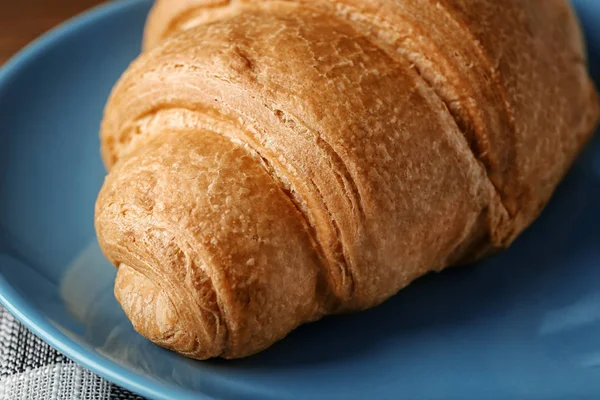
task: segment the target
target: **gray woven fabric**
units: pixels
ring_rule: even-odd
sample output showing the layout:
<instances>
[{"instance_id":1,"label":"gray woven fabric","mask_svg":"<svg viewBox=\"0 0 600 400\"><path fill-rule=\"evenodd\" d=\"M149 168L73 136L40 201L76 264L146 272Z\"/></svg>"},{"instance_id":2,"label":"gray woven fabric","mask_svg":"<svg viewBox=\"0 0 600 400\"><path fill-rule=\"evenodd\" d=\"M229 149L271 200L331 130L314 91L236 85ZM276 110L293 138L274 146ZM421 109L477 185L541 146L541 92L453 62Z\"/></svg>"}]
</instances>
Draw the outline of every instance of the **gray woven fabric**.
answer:
<instances>
[{"instance_id":1,"label":"gray woven fabric","mask_svg":"<svg viewBox=\"0 0 600 400\"><path fill-rule=\"evenodd\" d=\"M0 306L0 400L144 400L143 398L125 390L95 375L88 370L72 361L49 346L19 323L10 313Z\"/></svg>"}]
</instances>

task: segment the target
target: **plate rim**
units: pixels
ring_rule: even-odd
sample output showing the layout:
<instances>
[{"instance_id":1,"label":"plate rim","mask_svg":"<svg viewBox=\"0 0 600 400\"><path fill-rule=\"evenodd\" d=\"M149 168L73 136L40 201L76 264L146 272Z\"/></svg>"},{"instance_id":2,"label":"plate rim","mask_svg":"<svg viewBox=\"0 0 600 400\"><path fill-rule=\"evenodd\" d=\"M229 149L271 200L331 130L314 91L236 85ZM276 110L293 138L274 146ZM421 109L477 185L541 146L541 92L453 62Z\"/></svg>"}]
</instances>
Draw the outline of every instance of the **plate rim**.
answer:
<instances>
[{"instance_id":1,"label":"plate rim","mask_svg":"<svg viewBox=\"0 0 600 400\"><path fill-rule=\"evenodd\" d=\"M149 379L126 368L113 361L86 348L63 333L35 308L31 303L15 290L2 274L0 274L0 304L6 308L17 320L45 342L58 351L77 363L105 379L120 386L145 397L160 400L172 400L174 397L181 400L204 399L208 400L213 398L204 393L187 391L187 390L162 384L158 381ZM67 20L46 32L28 44L9 59L0 69L0 88L10 83L16 73L29 64L35 61L39 54L68 37L73 35L95 21L108 18L129 8L148 2L150 0L118 0L95 6Z\"/></svg>"}]
</instances>

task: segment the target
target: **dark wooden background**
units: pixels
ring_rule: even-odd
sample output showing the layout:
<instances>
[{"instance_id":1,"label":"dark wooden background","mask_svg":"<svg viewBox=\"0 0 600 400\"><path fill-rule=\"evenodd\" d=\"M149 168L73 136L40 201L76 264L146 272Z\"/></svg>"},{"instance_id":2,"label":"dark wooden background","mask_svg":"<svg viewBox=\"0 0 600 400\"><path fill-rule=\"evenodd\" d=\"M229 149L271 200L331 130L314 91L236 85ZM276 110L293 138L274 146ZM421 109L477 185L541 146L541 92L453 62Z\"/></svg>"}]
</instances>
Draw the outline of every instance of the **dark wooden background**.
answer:
<instances>
[{"instance_id":1,"label":"dark wooden background","mask_svg":"<svg viewBox=\"0 0 600 400\"><path fill-rule=\"evenodd\" d=\"M87 9L103 2L103 0L0 0L0 65L20 49L41 34L69 18Z\"/></svg>"}]
</instances>

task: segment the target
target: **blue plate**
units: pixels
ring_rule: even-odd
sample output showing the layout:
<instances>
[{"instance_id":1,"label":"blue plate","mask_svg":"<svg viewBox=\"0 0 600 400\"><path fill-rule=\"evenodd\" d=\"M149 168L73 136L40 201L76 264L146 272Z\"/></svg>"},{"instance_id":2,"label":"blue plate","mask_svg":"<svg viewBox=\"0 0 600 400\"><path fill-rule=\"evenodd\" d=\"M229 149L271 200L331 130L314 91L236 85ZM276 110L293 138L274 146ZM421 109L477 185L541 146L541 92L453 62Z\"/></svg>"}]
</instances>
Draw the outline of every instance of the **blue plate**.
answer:
<instances>
[{"instance_id":1,"label":"blue plate","mask_svg":"<svg viewBox=\"0 0 600 400\"><path fill-rule=\"evenodd\" d=\"M301 328L265 352L245 360L197 362L186 359L152 345L135 333L111 294L115 271L99 252L93 227L93 206L105 173L99 155L98 129L105 101L114 82L139 51L142 28L150 2L136 0L109 4L77 18L30 45L0 71L0 301L28 327L60 351L104 377L150 398L180 400L217 397L307 399L391 398L430 399L550 399L600 398L600 137L594 141L576 163L540 219L507 252L472 267L455 269L422 279L380 307L354 316L333 317ZM600 78L600 0L580 0L576 3L586 27L594 75Z\"/></svg>"}]
</instances>

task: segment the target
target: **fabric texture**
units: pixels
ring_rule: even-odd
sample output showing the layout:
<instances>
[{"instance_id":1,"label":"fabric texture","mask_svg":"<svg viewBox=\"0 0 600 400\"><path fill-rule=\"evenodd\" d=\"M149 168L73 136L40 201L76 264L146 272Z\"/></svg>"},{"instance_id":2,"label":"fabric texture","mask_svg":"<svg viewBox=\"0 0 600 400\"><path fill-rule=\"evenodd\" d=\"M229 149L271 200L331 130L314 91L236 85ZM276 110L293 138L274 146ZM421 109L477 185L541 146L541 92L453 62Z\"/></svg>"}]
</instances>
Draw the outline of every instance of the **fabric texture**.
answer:
<instances>
[{"instance_id":1,"label":"fabric texture","mask_svg":"<svg viewBox=\"0 0 600 400\"><path fill-rule=\"evenodd\" d=\"M10 313L0 306L0 400L143 400L145 399L103 379L59 353L36 336L17 321Z\"/></svg>"}]
</instances>

